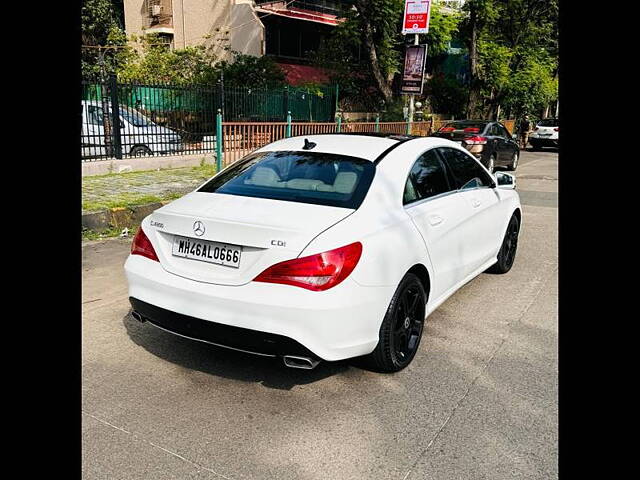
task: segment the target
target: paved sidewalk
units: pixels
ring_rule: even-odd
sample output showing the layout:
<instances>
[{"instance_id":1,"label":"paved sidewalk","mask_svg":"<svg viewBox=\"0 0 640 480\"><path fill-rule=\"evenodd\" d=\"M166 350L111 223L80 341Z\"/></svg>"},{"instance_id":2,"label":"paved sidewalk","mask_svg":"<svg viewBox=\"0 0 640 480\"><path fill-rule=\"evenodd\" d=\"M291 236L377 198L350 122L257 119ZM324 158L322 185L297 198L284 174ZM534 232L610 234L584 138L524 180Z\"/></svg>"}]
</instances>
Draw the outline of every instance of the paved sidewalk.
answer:
<instances>
[{"instance_id":1,"label":"paved sidewalk","mask_svg":"<svg viewBox=\"0 0 640 480\"><path fill-rule=\"evenodd\" d=\"M116 207L127 207L177 198L187 193L215 174L215 165L205 165L198 167L187 167L154 171L130 172L126 173L84 177L82 181L82 213Z\"/></svg>"}]
</instances>

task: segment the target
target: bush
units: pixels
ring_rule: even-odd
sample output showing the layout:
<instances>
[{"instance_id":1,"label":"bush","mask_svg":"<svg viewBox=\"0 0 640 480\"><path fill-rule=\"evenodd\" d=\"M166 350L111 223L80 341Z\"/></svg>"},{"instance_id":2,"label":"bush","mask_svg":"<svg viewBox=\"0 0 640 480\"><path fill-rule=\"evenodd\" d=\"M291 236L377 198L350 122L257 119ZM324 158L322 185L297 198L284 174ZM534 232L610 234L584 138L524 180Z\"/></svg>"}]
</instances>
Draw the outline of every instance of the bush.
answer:
<instances>
[{"instance_id":1,"label":"bush","mask_svg":"<svg viewBox=\"0 0 640 480\"><path fill-rule=\"evenodd\" d=\"M430 103L432 112L437 113L451 114L458 118L465 116L466 105L468 98L468 88L453 77L445 74L439 73L426 82L424 91Z\"/></svg>"},{"instance_id":2,"label":"bush","mask_svg":"<svg viewBox=\"0 0 640 480\"><path fill-rule=\"evenodd\" d=\"M197 83L201 84L214 83L218 77L218 73L214 65L216 58L205 46L190 46L183 49L176 49L172 50L167 46L161 45L160 39L155 35L148 35L142 39L142 53L135 53L130 57L128 62L120 66L117 72L118 80L124 82L151 83L166 83L181 85Z\"/></svg>"},{"instance_id":3,"label":"bush","mask_svg":"<svg viewBox=\"0 0 640 480\"><path fill-rule=\"evenodd\" d=\"M260 57L235 53L233 63L224 61L219 63L216 67L217 73L224 72L224 83L236 87L269 88L283 87L286 83L286 78L284 73L271 57L264 56Z\"/></svg>"}]
</instances>

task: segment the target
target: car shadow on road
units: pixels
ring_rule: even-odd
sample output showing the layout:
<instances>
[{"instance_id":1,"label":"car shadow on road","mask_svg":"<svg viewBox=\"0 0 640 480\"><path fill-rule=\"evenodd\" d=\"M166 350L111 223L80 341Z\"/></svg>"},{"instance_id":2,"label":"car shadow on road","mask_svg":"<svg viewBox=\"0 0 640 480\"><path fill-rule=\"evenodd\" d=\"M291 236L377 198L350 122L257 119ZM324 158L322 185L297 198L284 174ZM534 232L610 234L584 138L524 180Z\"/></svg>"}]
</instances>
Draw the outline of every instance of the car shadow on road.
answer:
<instances>
[{"instance_id":1,"label":"car shadow on road","mask_svg":"<svg viewBox=\"0 0 640 480\"><path fill-rule=\"evenodd\" d=\"M253 355L224 348L185 338L166 332L147 323L141 323L133 318L130 311L123 319L123 323L132 341L157 357L190 370L197 370L208 374L245 382L257 382L268 388L289 390L298 385L309 384L346 371L351 367L348 361L330 362L321 362L314 370L294 369L285 367L281 359Z\"/></svg>"}]
</instances>

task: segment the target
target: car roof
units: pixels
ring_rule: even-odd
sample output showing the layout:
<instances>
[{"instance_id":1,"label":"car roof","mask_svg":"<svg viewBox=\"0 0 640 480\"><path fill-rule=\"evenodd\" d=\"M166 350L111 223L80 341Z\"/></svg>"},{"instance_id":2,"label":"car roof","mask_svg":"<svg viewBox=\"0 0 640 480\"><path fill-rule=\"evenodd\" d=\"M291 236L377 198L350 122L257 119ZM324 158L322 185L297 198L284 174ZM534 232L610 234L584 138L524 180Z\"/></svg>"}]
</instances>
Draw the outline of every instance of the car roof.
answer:
<instances>
[{"instance_id":1,"label":"car roof","mask_svg":"<svg viewBox=\"0 0 640 480\"><path fill-rule=\"evenodd\" d=\"M461 148L459 144L443 138L392 134L344 133L305 135L279 140L265 146L256 151L305 151L336 154L355 157L372 161L377 165L389 153L401 145L414 143L421 148L426 149L433 147L448 147ZM304 150L305 139L317 145L309 150Z\"/></svg>"},{"instance_id":2,"label":"car roof","mask_svg":"<svg viewBox=\"0 0 640 480\"><path fill-rule=\"evenodd\" d=\"M262 147L257 151L305 151L338 154L374 161L384 153L395 146L417 137L393 134L359 133L333 133L326 134L302 135L279 140ZM313 148L308 150L304 150L305 139L316 144Z\"/></svg>"}]
</instances>

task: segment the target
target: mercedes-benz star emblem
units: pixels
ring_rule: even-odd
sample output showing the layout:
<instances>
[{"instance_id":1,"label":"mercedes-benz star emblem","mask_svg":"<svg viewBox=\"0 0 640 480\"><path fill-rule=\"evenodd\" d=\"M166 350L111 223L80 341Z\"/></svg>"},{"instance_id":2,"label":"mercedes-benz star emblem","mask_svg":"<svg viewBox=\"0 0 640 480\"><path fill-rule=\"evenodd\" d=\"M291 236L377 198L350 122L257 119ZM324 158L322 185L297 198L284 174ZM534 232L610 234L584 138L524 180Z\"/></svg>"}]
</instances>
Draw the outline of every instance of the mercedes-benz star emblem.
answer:
<instances>
[{"instance_id":1,"label":"mercedes-benz star emblem","mask_svg":"<svg viewBox=\"0 0 640 480\"><path fill-rule=\"evenodd\" d=\"M205 228L204 224L200 221L196 221L193 225L193 229L196 236L202 236L205 232Z\"/></svg>"}]
</instances>

